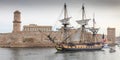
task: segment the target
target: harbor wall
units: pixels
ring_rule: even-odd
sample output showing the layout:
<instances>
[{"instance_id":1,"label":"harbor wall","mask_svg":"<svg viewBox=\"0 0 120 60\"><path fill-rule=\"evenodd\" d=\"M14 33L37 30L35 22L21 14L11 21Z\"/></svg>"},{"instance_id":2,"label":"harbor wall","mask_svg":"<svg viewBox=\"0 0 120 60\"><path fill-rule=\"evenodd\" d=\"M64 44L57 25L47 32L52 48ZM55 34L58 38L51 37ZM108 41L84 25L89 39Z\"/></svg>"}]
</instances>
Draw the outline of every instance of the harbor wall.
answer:
<instances>
[{"instance_id":1,"label":"harbor wall","mask_svg":"<svg viewBox=\"0 0 120 60\"><path fill-rule=\"evenodd\" d=\"M0 47L54 47L54 44L50 41L48 40L46 36L41 33L35 32L22 32L20 33L3 33L5 34L1 33L0 36Z\"/></svg>"},{"instance_id":2,"label":"harbor wall","mask_svg":"<svg viewBox=\"0 0 120 60\"><path fill-rule=\"evenodd\" d=\"M61 42L62 40L61 31L57 31L43 32L28 32L20 31L22 32L10 33L0 33L0 47L54 47L55 45L48 39L47 35L50 35L53 39L55 37L54 41L55 39L55 42ZM100 42L101 40L101 35L100 34L96 36L100 38L98 38ZM75 30L72 30L71 34L73 34L74 36ZM77 42L79 41L74 41Z\"/></svg>"}]
</instances>

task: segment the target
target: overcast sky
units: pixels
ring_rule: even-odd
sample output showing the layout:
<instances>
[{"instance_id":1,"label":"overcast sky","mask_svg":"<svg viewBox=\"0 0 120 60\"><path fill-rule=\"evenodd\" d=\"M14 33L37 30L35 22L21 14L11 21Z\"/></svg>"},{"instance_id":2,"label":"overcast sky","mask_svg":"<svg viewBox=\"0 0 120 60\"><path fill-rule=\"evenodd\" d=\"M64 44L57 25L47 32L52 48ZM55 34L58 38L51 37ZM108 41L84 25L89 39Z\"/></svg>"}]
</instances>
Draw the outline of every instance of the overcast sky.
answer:
<instances>
[{"instance_id":1,"label":"overcast sky","mask_svg":"<svg viewBox=\"0 0 120 60\"><path fill-rule=\"evenodd\" d=\"M106 34L107 27L115 27L117 32L116 33L117 36L120 35L120 16L119 18L120 14L120 0L0 0L0 31L1 33L8 32L12 32L13 20L13 13L15 10L19 10L21 12L21 16L22 26L25 25L31 24L46 25L52 25L54 27L59 24L58 21L63 17L60 17L61 13L61 12L63 8L64 3L66 3L68 7L68 12L69 16L71 16L72 17L71 22L72 22L71 25L75 27L79 26L78 25L75 21L81 19L81 7L83 3L85 4L86 16L87 17L92 19L93 17L93 13L95 13L95 16L97 27L100 27L100 29L99 33L103 34L104 33Z\"/></svg>"}]
</instances>

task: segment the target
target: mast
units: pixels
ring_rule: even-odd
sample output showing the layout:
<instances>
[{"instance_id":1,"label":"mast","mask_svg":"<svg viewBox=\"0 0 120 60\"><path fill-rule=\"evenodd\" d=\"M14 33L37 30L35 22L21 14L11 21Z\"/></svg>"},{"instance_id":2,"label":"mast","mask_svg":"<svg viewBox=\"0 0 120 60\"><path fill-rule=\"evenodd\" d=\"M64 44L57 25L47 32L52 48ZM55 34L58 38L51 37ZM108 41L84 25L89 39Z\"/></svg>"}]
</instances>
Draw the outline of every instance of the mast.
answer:
<instances>
[{"instance_id":1,"label":"mast","mask_svg":"<svg viewBox=\"0 0 120 60\"><path fill-rule=\"evenodd\" d=\"M93 15L93 27L89 28L89 29L93 34L93 42L96 42L96 35L99 29L100 28L95 28L95 23L96 25L95 19L95 15Z\"/></svg>"},{"instance_id":2,"label":"mast","mask_svg":"<svg viewBox=\"0 0 120 60\"><path fill-rule=\"evenodd\" d=\"M95 22L96 24L95 19L95 14L93 14L93 28L95 28Z\"/></svg>"},{"instance_id":3,"label":"mast","mask_svg":"<svg viewBox=\"0 0 120 60\"><path fill-rule=\"evenodd\" d=\"M67 24L68 26L67 21L64 25L63 23L64 27L64 37L63 39L66 43L68 41L64 39L68 38L67 37ZM67 17L67 8L65 7L67 7L65 2L64 7L64 19L68 18Z\"/></svg>"},{"instance_id":4,"label":"mast","mask_svg":"<svg viewBox=\"0 0 120 60\"><path fill-rule=\"evenodd\" d=\"M82 8L82 20L75 21L77 22L77 23L81 25L81 31L80 40L80 44L81 42L84 43L86 39L86 36L85 38L86 34L85 36L86 32L85 28L86 30L85 26L88 25L88 21L91 19L85 19L85 8L83 3Z\"/></svg>"},{"instance_id":5,"label":"mast","mask_svg":"<svg viewBox=\"0 0 120 60\"><path fill-rule=\"evenodd\" d=\"M93 30L94 30L93 33L93 40L95 43L96 39L95 40L96 35L95 24L95 18L94 17L95 17L93 13Z\"/></svg>"},{"instance_id":6,"label":"mast","mask_svg":"<svg viewBox=\"0 0 120 60\"><path fill-rule=\"evenodd\" d=\"M82 8L82 20L84 20L85 12L84 8L85 8L83 3Z\"/></svg>"},{"instance_id":7,"label":"mast","mask_svg":"<svg viewBox=\"0 0 120 60\"><path fill-rule=\"evenodd\" d=\"M65 2L64 5L64 19L67 18L67 7Z\"/></svg>"},{"instance_id":8,"label":"mast","mask_svg":"<svg viewBox=\"0 0 120 60\"><path fill-rule=\"evenodd\" d=\"M85 25L83 23L82 28L82 33L80 34L83 36L81 36L84 43L85 38L84 40L85 36L84 37L85 33ZM84 7L84 3L82 6L82 20L84 20L85 12Z\"/></svg>"},{"instance_id":9,"label":"mast","mask_svg":"<svg viewBox=\"0 0 120 60\"><path fill-rule=\"evenodd\" d=\"M70 17L68 17L67 8L67 6L65 2L64 4L64 19L60 20L61 24L62 22L63 28L62 27L63 31L63 42L67 43L68 37L69 33L68 35L69 26L68 28Z\"/></svg>"}]
</instances>

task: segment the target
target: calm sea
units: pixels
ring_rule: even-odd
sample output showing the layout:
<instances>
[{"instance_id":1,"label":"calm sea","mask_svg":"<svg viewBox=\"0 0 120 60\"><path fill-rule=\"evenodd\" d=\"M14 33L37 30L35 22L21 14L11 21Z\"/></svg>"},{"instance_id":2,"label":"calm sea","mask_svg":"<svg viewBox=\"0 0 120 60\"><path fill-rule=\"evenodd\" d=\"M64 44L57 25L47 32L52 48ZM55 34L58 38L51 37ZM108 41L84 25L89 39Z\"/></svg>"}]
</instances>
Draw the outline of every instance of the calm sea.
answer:
<instances>
[{"instance_id":1,"label":"calm sea","mask_svg":"<svg viewBox=\"0 0 120 60\"><path fill-rule=\"evenodd\" d=\"M110 53L108 48L104 49L102 50L104 51L92 51L86 52L88 51L74 52L59 53L56 53L56 50L53 48L0 48L0 60L120 60L120 47L116 47L115 50L116 48L116 52Z\"/></svg>"}]
</instances>

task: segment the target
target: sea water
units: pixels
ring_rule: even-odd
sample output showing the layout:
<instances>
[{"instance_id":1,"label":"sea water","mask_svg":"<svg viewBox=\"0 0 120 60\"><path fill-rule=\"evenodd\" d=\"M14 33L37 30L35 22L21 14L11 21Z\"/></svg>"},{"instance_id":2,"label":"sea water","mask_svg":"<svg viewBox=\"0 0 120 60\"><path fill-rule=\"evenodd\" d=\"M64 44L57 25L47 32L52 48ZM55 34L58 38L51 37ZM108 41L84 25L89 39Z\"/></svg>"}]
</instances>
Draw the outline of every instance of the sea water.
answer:
<instances>
[{"instance_id":1,"label":"sea water","mask_svg":"<svg viewBox=\"0 0 120 60\"><path fill-rule=\"evenodd\" d=\"M109 48L105 48L100 51L86 51L72 52L61 52L57 53L57 51L53 48L0 48L0 60L120 60L120 47L115 47L115 49L116 51L111 53L109 52Z\"/></svg>"}]
</instances>

